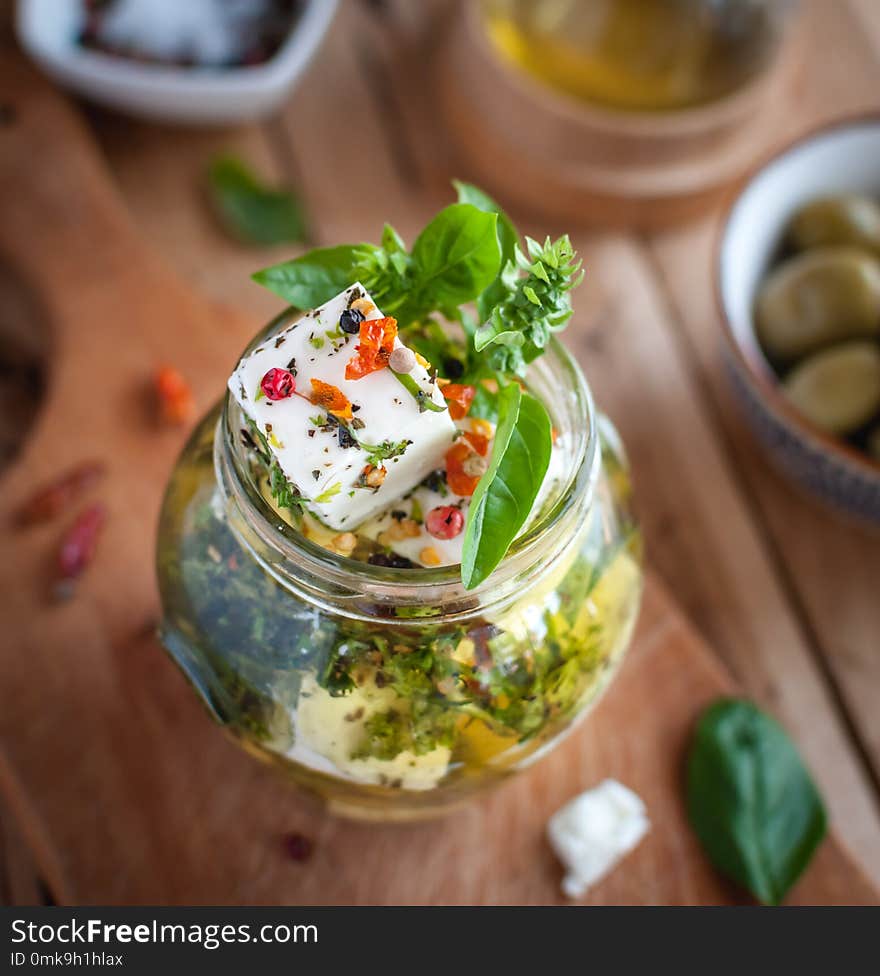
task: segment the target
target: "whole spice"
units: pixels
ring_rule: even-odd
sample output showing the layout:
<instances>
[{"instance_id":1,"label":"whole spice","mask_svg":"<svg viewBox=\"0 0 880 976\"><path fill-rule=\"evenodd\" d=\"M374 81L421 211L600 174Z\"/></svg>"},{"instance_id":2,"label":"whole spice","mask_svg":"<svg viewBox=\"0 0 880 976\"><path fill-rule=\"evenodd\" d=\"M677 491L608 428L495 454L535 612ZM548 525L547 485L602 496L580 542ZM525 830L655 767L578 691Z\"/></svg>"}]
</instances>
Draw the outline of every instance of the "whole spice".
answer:
<instances>
[{"instance_id":1,"label":"whole spice","mask_svg":"<svg viewBox=\"0 0 880 976\"><path fill-rule=\"evenodd\" d=\"M29 497L18 510L13 521L20 526L27 526L50 520L65 510L81 495L96 483L106 473L106 466L103 461L91 460L80 463L63 474L52 482L42 486Z\"/></svg>"},{"instance_id":2,"label":"whole spice","mask_svg":"<svg viewBox=\"0 0 880 976\"><path fill-rule=\"evenodd\" d=\"M289 833L283 839L283 846L288 857L292 860L299 862L305 862L310 858L313 852L313 843L301 833Z\"/></svg>"},{"instance_id":3,"label":"whole spice","mask_svg":"<svg viewBox=\"0 0 880 976\"><path fill-rule=\"evenodd\" d=\"M408 348L404 346L399 346L392 351L389 360L389 365L393 372L400 374L409 374L416 365L416 355Z\"/></svg>"},{"instance_id":4,"label":"whole spice","mask_svg":"<svg viewBox=\"0 0 880 976\"><path fill-rule=\"evenodd\" d=\"M342 312L339 322L339 327L341 331L349 335L355 335L359 334L360 323L364 320L364 315L356 309L349 308Z\"/></svg>"},{"instance_id":5,"label":"whole spice","mask_svg":"<svg viewBox=\"0 0 880 976\"><path fill-rule=\"evenodd\" d=\"M191 419L195 410L195 404L192 392L189 385L180 372L170 366L164 366L157 370L154 379L154 385L159 404L160 417L163 423L176 426L185 423Z\"/></svg>"},{"instance_id":6,"label":"whole spice","mask_svg":"<svg viewBox=\"0 0 880 976\"><path fill-rule=\"evenodd\" d=\"M98 537L106 519L106 510L103 504L95 503L81 512L63 537L57 559L58 574L61 581L71 581L79 577L92 562L97 546Z\"/></svg>"},{"instance_id":7,"label":"whole spice","mask_svg":"<svg viewBox=\"0 0 880 976\"><path fill-rule=\"evenodd\" d=\"M428 513L425 520L426 529L434 538L447 540L454 538L460 534L464 527L464 516L460 508L453 506L438 506Z\"/></svg>"},{"instance_id":8,"label":"whole spice","mask_svg":"<svg viewBox=\"0 0 880 976\"><path fill-rule=\"evenodd\" d=\"M288 398L295 392L296 384L293 374L289 370L281 368L273 368L268 370L261 380L260 388L264 395L270 400L276 401Z\"/></svg>"}]
</instances>

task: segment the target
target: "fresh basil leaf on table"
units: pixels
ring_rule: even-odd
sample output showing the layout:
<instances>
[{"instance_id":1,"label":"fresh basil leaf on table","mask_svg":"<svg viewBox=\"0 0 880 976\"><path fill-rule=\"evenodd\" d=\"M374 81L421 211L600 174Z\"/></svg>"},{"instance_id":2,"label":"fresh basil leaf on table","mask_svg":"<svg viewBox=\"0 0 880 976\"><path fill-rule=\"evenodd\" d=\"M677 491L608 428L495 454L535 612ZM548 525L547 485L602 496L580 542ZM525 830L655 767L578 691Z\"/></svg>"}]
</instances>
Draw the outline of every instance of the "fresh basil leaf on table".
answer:
<instances>
[{"instance_id":1,"label":"fresh basil leaf on table","mask_svg":"<svg viewBox=\"0 0 880 976\"><path fill-rule=\"evenodd\" d=\"M306 223L302 206L294 194L288 191L276 189L263 185L252 171L239 159L226 155L213 160L208 171L208 186L212 204L224 226L235 237L249 244L266 245L301 241L306 233Z\"/></svg>"},{"instance_id":2,"label":"fresh basil leaf on table","mask_svg":"<svg viewBox=\"0 0 880 976\"><path fill-rule=\"evenodd\" d=\"M723 699L710 706L700 718L688 758L687 771L687 802L691 825L716 868L751 892L761 903L778 905L805 869L826 832L827 820L824 804L793 743L779 725L750 702L739 699Z\"/></svg>"},{"instance_id":3,"label":"fresh basil leaf on table","mask_svg":"<svg viewBox=\"0 0 880 976\"><path fill-rule=\"evenodd\" d=\"M550 419L544 406L532 396L522 392L517 383L511 383L500 390L498 395L499 417L488 468L478 483L469 508L463 543L462 579L466 589L472 589L489 576L500 562L528 517L547 471L552 449L552 435Z\"/></svg>"}]
</instances>

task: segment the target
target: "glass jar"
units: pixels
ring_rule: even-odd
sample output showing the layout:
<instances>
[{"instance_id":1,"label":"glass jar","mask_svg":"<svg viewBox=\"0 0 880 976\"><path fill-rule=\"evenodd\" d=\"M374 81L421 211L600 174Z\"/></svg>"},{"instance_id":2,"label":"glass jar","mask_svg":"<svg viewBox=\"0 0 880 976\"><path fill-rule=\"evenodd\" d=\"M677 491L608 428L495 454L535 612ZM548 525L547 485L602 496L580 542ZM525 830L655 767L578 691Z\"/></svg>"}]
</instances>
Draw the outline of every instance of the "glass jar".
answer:
<instances>
[{"instance_id":1,"label":"glass jar","mask_svg":"<svg viewBox=\"0 0 880 976\"><path fill-rule=\"evenodd\" d=\"M768 65L778 50L785 15L793 5L792 0L484 0L483 6L489 38L505 58L556 89L588 102L616 109L643 111L671 111L707 103L732 93L759 75Z\"/></svg>"},{"instance_id":2,"label":"glass jar","mask_svg":"<svg viewBox=\"0 0 880 976\"><path fill-rule=\"evenodd\" d=\"M214 717L251 752L288 773L299 784L320 795L336 813L365 818L405 820L437 814L530 763L563 737L593 704L613 673L630 638L641 594L641 539L631 508L629 469L614 429L595 412L584 378L570 355L554 339L546 355L532 365L527 383L548 407L565 454L564 474L536 522L518 539L493 575L472 592L462 588L458 567L403 569L376 566L336 555L303 534L273 506L242 434L243 417L230 396L197 426L172 475L160 517L158 571L164 612L162 640ZM255 339L250 349L289 321L282 317Z\"/></svg>"}]
</instances>

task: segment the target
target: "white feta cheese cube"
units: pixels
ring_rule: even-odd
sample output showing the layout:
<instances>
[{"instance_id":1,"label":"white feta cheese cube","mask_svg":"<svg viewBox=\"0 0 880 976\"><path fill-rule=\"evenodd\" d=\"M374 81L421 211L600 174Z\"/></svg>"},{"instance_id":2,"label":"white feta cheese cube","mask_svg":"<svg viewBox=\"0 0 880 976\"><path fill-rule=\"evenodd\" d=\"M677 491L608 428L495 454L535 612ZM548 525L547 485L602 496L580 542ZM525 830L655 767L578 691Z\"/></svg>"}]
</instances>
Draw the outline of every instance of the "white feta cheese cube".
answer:
<instances>
[{"instance_id":1,"label":"white feta cheese cube","mask_svg":"<svg viewBox=\"0 0 880 976\"><path fill-rule=\"evenodd\" d=\"M355 355L359 337L340 330L340 317L355 297L371 298L358 283L271 337L241 361L229 380L229 389L247 415L263 433L284 474L306 500L308 509L329 527L339 530L352 529L410 490L435 469L443 466L445 453L454 441L455 429L442 396L425 367L417 362L408 376L426 399L443 408L440 412L424 409L388 366L353 381L345 378L346 366ZM311 401L313 379L337 388L352 403L352 419L342 420L353 441L341 433L326 410ZM261 394L261 380L272 367L295 371L296 393L284 399L272 400ZM400 453L376 464L385 468L384 480L378 487L365 484L364 473L380 446L396 446ZM373 307L366 320L383 318L380 309ZM403 347L398 338L393 347Z\"/></svg>"},{"instance_id":2,"label":"white feta cheese cube","mask_svg":"<svg viewBox=\"0 0 880 976\"><path fill-rule=\"evenodd\" d=\"M311 675L303 679L296 712L292 716L295 728L294 744L287 754L293 760L312 769L360 783L375 785L397 784L402 790L423 791L432 789L448 772L452 751L446 746L439 746L425 753L418 754L406 749L391 759L380 759L375 757L353 758L367 736L366 724L373 715L403 708L401 700L391 688L379 688L374 684L358 687L347 695L335 697L319 686Z\"/></svg>"},{"instance_id":3,"label":"white feta cheese cube","mask_svg":"<svg viewBox=\"0 0 880 976\"><path fill-rule=\"evenodd\" d=\"M613 779L607 779L593 789L580 794L559 810L548 823L547 834L550 843L566 870L561 889L568 898L579 898L597 881L606 875L614 865L638 844L650 828L645 806L638 795Z\"/></svg>"}]
</instances>

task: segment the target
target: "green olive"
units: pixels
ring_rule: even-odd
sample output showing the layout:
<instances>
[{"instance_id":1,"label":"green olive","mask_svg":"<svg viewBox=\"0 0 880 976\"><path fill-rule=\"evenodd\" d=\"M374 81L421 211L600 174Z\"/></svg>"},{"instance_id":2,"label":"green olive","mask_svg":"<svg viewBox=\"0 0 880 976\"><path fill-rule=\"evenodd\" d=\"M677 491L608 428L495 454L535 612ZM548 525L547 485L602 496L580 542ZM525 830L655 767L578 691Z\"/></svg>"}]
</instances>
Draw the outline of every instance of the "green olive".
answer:
<instances>
[{"instance_id":1,"label":"green olive","mask_svg":"<svg viewBox=\"0 0 880 976\"><path fill-rule=\"evenodd\" d=\"M802 207L790 221L786 238L797 251L830 245L851 245L866 249L880 257L880 204L870 197L857 194L847 194L838 196L816 199Z\"/></svg>"},{"instance_id":2,"label":"green olive","mask_svg":"<svg viewBox=\"0 0 880 976\"><path fill-rule=\"evenodd\" d=\"M880 409L880 347L873 342L860 341L846 343L814 354L798 365L785 379L783 385L786 394L799 411L816 426L831 434L847 435L865 426Z\"/></svg>"},{"instance_id":3,"label":"green olive","mask_svg":"<svg viewBox=\"0 0 880 976\"><path fill-rule=\"evenodd\" d=\"M865 252L854 248L831 247L812 250L786 261L768 275L759 291L756 304L756 323L758 338L770 359L778 363L789 363L831 344L847 339L880 336L880 262Z\"/></svg>"}]
</instances>

